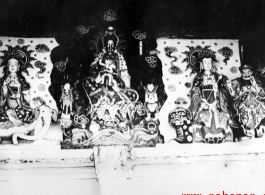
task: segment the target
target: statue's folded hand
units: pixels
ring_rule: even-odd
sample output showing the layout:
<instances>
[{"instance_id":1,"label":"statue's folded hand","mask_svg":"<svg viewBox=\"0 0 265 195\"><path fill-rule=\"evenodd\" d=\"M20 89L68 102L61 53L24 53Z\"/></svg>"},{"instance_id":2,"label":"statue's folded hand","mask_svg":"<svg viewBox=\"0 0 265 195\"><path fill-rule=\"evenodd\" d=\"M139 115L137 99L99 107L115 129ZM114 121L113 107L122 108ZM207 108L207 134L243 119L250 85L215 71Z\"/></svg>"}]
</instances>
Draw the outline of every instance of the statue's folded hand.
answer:
<instances>
[{"instance_id":1,"label":"statue's folded hand","mask_svg":"<svg viewBox=\"0 0 265 195\"><path fill-rule=\"evenodd\" d=\"M12 94L11 98L18 99L21 97L21 94L19 93L15 94Z\"/></svg>"}]
</instances>

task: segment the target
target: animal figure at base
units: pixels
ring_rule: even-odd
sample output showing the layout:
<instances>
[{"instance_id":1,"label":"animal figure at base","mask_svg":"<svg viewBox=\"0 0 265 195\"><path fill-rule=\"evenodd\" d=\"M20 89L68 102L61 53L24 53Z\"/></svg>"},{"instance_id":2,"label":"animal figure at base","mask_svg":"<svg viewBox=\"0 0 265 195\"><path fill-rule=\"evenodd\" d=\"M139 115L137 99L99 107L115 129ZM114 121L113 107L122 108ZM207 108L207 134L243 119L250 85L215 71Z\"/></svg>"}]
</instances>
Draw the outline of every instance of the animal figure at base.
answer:
<instances>
[{"instance_id":1,"label":"animal figure at base","mask_svg":"<svg viewBox=\"0 0 265 195\"><path fill-rule=\"evenodd\" d=\"M174 140L179 143L192 143L193 141L193 122L192 117L190 111L186 109L181 107L177 107L177 108L170 112L169 117L169 123L175 128L176 132L176 137Z\"/></svg>"}]
</instances>

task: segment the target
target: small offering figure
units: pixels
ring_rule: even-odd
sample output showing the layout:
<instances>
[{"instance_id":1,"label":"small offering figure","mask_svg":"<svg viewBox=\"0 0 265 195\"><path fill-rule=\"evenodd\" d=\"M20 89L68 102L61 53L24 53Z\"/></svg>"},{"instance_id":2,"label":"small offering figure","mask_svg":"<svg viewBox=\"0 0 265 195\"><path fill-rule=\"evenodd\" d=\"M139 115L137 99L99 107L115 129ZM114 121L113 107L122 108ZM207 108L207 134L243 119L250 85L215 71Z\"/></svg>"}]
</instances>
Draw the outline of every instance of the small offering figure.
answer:
<instances>
[{"instance_id":1,"label":"small offering figure","mask_svg":"<svg viewBox=\"0 0 265 195\"><path fill-rule=\"evenodd\" d=\"M148 83L146 88L145 86L145 105L147 109L147 120L149 120L151 119L151 115L154 115L154 119L157 120L158 118L160 106L160 104L158 100L157 91L158 86L156 86L152 83Z\"/></svg>"}]
</instances>

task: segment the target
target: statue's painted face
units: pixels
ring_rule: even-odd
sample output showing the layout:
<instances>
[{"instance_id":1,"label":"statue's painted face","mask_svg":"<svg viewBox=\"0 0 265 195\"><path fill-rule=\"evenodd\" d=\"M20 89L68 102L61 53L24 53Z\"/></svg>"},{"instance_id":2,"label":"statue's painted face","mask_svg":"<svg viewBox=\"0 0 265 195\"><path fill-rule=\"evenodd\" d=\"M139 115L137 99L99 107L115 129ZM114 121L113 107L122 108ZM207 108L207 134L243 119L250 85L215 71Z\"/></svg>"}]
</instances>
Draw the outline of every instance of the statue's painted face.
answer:
<instances>
[{"instance_id":1,"label":"statue's painted face","mask_svg":"<svg viewBox=\"0 0 265 195\"><path fill-rule=\"evenodd\" d=\"M253 73L254 72L250 69L243 69L242 71L242 75L243 79L248 80L250 79Z\"/></svg>"},{"instance_id":2,"label":"statue's painted face","mask_svg":"<svg viewBox=\"0 0 265 195\"><path fill-rule=\"evenodd\" d=\"M108 43L108 44L107 48L109 52L113 52L114 50L114 44L113 40L109 40Z\"/></svg>"},{"instance_id":3,"label":"statue's painted face","mask_svg":"<svg viewBox=\"0 0 265 195\"><path fill-rule=\"evenodd\" d=\"M148 84L147 87L148 91L152 92L153 91L155 86L152 84Z\"/></svg>"},{"instance_id":4,"label":"statue's painted face","mask_svg":"<svg viewBox=\"0 0 265 195\"><path fill-rule=\"evenodd\" d=\"M10 73L16 73L19 69L19 64L18 60L12 58L12 60L11 58L8 62L8 69Z\"/></svg>"},{"instance_id":5,"label":"statue's painted face","mask_svg":"<svg viewBox=\"0 0 265 195\"><path fill-rule=\"evenodd\" d=\"M212 59L210 58L204 58L202 61L203 69L206 71L210 71L212 68Z\"/></svg>"},{"instance_id":6,"label":"statue's painted face","mask_svg":"<svg viewBox=\"0 0 265 195\"><path fill-rule=\"evenodd\" d=\"M68 83L67 82L64 86L64 89L65 95L69 95L71 88L70 84Z\"/></svg>"}]
</instances>

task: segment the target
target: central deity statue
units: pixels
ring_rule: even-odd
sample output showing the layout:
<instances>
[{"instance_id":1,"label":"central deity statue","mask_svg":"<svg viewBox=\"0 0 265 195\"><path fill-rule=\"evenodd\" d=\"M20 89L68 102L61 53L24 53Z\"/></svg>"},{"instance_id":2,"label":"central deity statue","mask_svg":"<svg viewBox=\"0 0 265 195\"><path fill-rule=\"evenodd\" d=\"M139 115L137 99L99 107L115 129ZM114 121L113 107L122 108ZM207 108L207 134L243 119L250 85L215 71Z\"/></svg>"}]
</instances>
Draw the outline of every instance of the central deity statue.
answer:
<instances>
[{"instance_id":1,"label":"central deity statue","mask_svg":"<svg viewBox=\"0 0 265 195\"><path fill-rule=\"evenodd\" d=\"M138 102L139 96L136 90L130 88L130 77L125 60L120 50L119 39L113 27L108 27L107 29L101 38L97 39L97 48L99 51L94 60L91 64L89 74L82 82L83 87L89 100L88 112L89 124L88 129L92 134L91 138L83 145L108 144L107 138L111 136L110 141L112 144L123 143L138 145L144 145L149 143L152 145L158 142L152 140L157 138L159 133L158 128L157 121L153 121L149 122L145 120L148 110L141 102ZM102 45L101 49L98 48ZM100 138L102 135L104 138Z\"/></svg>"},{"instance_id":2,"label":"central deity statue","mask_svg":"<svg viewBox=\"0 0 265 195\"><path fill-rule=\"evenodd\" d=\"M127 114L130 104L138 101L138 93L134 90L130 88L130 77L128 73L127 66L123 56L118 50L119 44L119 37L117 36L113 27L108 27L105 33L101 39L102 43L102 49L97 55L95 59L90 66L90 75L84 79L83 86L86 92L91 104L90 109L90 114L92 119L91 126L92 130L96 126L96 129L113 128L123 132L127 128L125 124L127 120Z\"/></svg>"},{"instance_id":3,"label":"central deity statue","mask_svg":"<svg viewBox=\"0 0 265 195\"><path fill-rule=\"evenodd\" d=\"M98 77L97 82L104 82L104 81L107 76L109 86L113 84L115 89L116 82L118 79L118 84L121 79L123 83L128 89L130 86L130 77L128 73L127 66L123 56L118 50L119 41L119 37L117 36L114 28L112 27L108 27L108 28L105 33L105 35L101 38L103 47L101 52L100 52L90 66L92 71L93 69L95 75L96 73ZM97 73L98 69L102 69L99 74ZM100 65L101 67L98 66Z\"/></svg>"}]
</instances>

